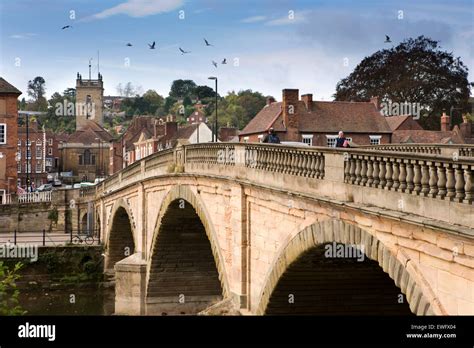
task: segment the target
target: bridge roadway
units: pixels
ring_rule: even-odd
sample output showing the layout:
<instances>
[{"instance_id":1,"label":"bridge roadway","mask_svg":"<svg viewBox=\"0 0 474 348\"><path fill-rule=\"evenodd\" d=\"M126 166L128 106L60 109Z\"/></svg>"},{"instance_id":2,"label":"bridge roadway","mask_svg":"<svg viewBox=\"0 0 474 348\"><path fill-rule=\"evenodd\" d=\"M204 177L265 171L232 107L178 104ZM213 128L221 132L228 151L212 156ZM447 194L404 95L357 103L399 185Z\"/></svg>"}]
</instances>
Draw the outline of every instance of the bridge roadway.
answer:
<instances>
[{"instance_id":1,"label":"bridge roadway","mask_svg":"<svg viewBox=\"0 0 474 348\"><path fill-rule=\"evenodd\" d=\"M474 160L472 147L423 146L340 149L313 147L301 148L267 144L210 143L181 146L156 153L128 167L87 192L78 205L84 220L87 202L94 200L95 217L106 247L106 270L116 274L116 313L134 315L172 313L192 314L197 312L257 314L413 313L419 315L474 314L474 195L473 176ZM350 257L328 257L323 251L340 244L352 245L364 251L365 259L359 262Z\"/></svg>"}]
</instances>

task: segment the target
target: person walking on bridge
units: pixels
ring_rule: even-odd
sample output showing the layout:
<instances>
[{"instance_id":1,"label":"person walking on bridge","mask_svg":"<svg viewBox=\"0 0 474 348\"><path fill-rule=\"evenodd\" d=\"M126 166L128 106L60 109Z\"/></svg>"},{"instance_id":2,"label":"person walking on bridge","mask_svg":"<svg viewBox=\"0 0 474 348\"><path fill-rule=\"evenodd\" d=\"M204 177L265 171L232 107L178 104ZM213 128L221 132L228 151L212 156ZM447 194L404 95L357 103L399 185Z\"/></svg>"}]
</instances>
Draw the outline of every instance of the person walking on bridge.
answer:
<instances>
[{"instance_id":1,"label":"person walking on bridge","mask_svg":"<svg viewBox=\"0 0 474 348\"><path fill-rule=\"evenodd\" d=\"M272 143L279 144L280 142L280 140L278 136L275 132L273 128L268 129L268 133L265 137L262 142L265 143Z\"/></svg>"}]
</instances>

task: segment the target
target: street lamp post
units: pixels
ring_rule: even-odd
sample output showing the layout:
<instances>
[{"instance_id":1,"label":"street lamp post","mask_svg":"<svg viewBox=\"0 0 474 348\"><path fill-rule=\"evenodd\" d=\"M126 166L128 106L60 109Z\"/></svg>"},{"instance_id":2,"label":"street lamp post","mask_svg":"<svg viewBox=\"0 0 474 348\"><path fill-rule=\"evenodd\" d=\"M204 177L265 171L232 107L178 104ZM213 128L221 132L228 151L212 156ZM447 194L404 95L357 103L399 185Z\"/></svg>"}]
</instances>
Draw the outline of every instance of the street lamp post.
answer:
<instances>
[{"instance_id":1,"label":"street lamp post","mask_svg":"<svg viewBox=\"0 0 474 348\"><path fill-rule=\"evenodd\" d=\"M214 142L217 142L218 138L218 109L217 111L218 103L218 78L216 77L210 77L207 79L214 80L215 80L215 123L213 139Z\"/></svg>"}]
</instances>

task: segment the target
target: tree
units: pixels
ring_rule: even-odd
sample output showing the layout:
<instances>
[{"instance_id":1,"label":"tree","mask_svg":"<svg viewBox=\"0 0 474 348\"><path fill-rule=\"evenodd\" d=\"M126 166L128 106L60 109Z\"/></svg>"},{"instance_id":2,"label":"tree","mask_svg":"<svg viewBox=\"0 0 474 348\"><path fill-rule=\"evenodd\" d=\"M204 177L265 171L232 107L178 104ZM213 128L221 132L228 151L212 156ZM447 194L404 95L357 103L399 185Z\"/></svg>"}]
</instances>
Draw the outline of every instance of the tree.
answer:
<instances>
[{"instance_id":1,"label":"tree","mask_svg":"<svg viewBox=\"0 0 474 348\"><path fill-rule=\"evenodd\" d=\"M202 86L198 86L195 88L195 92L194 92L197 99L202 100L202 99L215 97L215 92L213 89L208 86L204 86L206 85Z\"/></svg>"},{"instance_id":2,"label":"tree","mask_svg":"<svg viewBox=\"0 0 474 348\"><path fill-rule=\"evenodd\" d=\"M187 97L193 98L195 90L196 89L196 85L194 81L190 80L185 80L179 79L172 82L171 89L170 88L169 96L177 99L183 99Z\"/></svg>"},{"instance_id":3,"label":"tree","mask_svg":"<svg viewBox=\"0 0 474 348\"><path fill-rule=\"evenodd\" d=\"M10 270L4 263L3 261L0 261L0 315L4 316L7 315L22 315L26 313L21 307L18 299L19 295L19 291L16 285L16 281L20 278L19 271L22 267L22 263L16 263L14 267Z\"/></svg>"},{"instance_id":4,"label":"tree","mask_svg":"<svg viewBox=\"0 0 474 348\"><path fill-rule=\"evenodd\" d=\"M404 41L395 47L378 51L362 60L350 75L339 82L336 87L335 99L341 101L367 101L373 96L378 96L381 103L408 103L412 105L417 102L424 111L424 116L418 121L427 129L439 129L440 116L443 111L450 112L452 107L467 111L470 85L474 86L474 83L469 83L467 77L469 71L459 58L454 58L453 54L441 50L437 41L422 36L415 39L411 38ZM460 122L460 112L458 116L453 122Z\"/></svg>"},{"instance_id":5,"label":"tree","mask_svg":"<svg viewBox=\"0 0 474 348\"><path fill-rule=\"evenodd\" d=\"M151 114L156 114L157 110L164 104L164 98L160 95L154 90L149 90L143 94L143 98L148 105L148 113Z\"/></svg>"},{"instance_id":6,"label":"tree","mask_svg":"<svg viewBox=\"0 0 474 348\"><path fill-rule=\"evenodd\" d=\"M28 96L29 96L36 102L41 98L43 98L45 93L45 81L43 77L39 76L38 76L28 82L27 91Z\"/></svg>"}]
</instances>

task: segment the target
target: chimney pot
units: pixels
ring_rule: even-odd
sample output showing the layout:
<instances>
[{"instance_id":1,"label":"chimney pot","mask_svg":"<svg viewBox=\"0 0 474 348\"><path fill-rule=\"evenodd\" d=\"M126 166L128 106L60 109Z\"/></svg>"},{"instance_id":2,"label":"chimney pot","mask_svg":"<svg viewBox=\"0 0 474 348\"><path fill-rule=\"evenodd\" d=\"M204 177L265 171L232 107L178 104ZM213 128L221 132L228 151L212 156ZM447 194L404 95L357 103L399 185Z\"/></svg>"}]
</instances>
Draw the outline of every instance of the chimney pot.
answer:
<instances>
[{"instance_id":1,"label":"chimney pot","mask_svg":"<svg viewBox=\"0 0 474 348\"><path fill-rule=\"evenodd\" d=\"M449 131L450 129L450 116L446 115L446 114L444 111L441 117L441 131Z\"/></svg>"},{"instance_id":2,"label":"chimney pot","mask_svg":"<svg viewBox=\"0 0 474 348\"><path fill-rule=\"evenodd\" d=\"M301 96L302 100L303 101L305 105L307 110L310 111L312 110L313 96L312 94L306 94Z\"/></svg>"}]
</instances>

